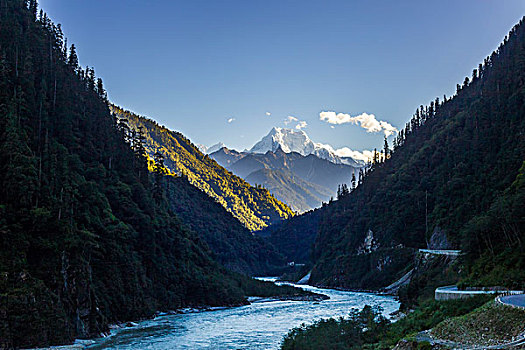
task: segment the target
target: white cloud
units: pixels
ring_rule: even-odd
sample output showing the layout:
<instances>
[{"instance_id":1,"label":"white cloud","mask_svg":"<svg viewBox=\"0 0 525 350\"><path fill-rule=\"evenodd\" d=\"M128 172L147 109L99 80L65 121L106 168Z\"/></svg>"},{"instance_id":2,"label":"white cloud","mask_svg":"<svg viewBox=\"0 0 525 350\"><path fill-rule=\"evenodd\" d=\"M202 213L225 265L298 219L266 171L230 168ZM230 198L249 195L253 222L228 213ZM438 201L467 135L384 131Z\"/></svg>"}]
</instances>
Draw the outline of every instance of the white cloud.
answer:
<instances>
[{"instance_id":1,"label":"white cloud","mask_svg":"<svg viewBox=\"0 0 525 350\"><path fill-rule=\"evenodd\" d=\"M397 129L389 123L385 121L378 121L374 114L363 113L353 118L351 115L343 113L336 113L332 111L324 111L320 113L320 120L325 121L330 124L334 124L336 125L348 123L359 125L363 128L369 133L379 132L383 131L387 137L395 133L397 133Z\"/></svg>"},{"instance_id":2,"label":"white cloud","mask_svg":"<svg viewBox=\"0 0 525 350\"><path fill-rule=\"evenodd\" d=\"M362 152L353 150L347 147L343 147L338 149L334 149L331 145L327 144L319 143L314 144L320 148L325 148L339 157L351 157L359 161L367 162L373 160L373 151L363 150Z\"/></svg>"},{"instance_id":3,"label":"white cloud","mask_svg":"<svg viewBox=\"0 0 525 350\"><path fill-rule=\"evenodd\" d=\"M307 127L308 123L305 121L301 121L297 118L293 116L290 115L284 119L284 124L287 125L291 124L292 123L297 123L295 127L295 129L300 130Z\"/></svg>"},{"instance_id":4,"label":"white cloud","mask_svg":"<svg viewBox=\"0 0 525 350\"><path fill-rule=\"evenodd\" d=\"M367 150L363 150L362 152L353 150L347 147L345 147L335 150L335 154L340 157L351 157L357 160L361 160L365 162L372 160L373 156L373 151Z\"/></svg>"},{"instance_id":5,"label":"white cloud","mask_svg":"<svg viewBox=\"0 0 525 350\"><path fill-rule=\"evenodd\" d=\"M284 123L286 125L290 124L292 122L296 122L299 120L296 117L292 116L287 116L289 117L285 118Z\"/></svg>"},{"instance_id":6,"label":"white cloud","mask_svg":"<svg viewBox=\"0 0 525 350\"><path fill-rule=\"evenodd\" d=\"M348 114L338 113L337 115L335 112L331 111L324 111L320 113L320 120L325 121L331 124L338 124L349 123L352 121L352 117Z\"/></svg>"},{"instance_id":7,"label":"white cloud","mask_svg":"<svg viewBox=\"0 0 525 350\"><path fill-rule=\"evenodd\" d=\"M271 113L269 112L264 113L267 115L265 116L271 116Z\"/></svg>"},{"instance_id":8,"label":"white cloud","mask_svg":"<svg viewBox=\"0 0 525 350\"><path fill-rule=\"evenodd\" d=\"M307 125L308 125L306 121L301 121L294 127L299 130L300 130L307 127Z\"/></svg>"},{"instance_id":9,"label":"white cloud","mask_svg":"<svg viewBox=\"0 0 525 350\"><path fill-rule=\"evenodd\" d=\"M389 123L385 121L380 121L380 124L382 128L385 135L386 136L388 137L394 134L397 134L398 132L397 128L396 128Z\"/></svg>"},{"instance_id":10,"label":"white cloud","mask_svg":"<svg viewBox=\"0 0 525 350\"><path fill-rule=\"evenodd\" d=\"M236 120L234 117L230 117L227 121L229 123L231 123Z\"/></svg>"}]
</instances>

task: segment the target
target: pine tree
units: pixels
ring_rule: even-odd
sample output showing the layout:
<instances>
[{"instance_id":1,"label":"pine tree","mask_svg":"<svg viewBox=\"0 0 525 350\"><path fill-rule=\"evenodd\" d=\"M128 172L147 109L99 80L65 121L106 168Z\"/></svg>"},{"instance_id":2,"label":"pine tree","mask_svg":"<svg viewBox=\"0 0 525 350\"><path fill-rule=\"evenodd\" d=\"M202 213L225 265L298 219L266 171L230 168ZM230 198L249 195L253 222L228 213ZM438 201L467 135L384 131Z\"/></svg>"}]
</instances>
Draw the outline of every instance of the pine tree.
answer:
<instances>
[{"instance_id":1,"label":"pine tree","mask_svg":"<svg viewBox=\"0 0 525 350\"><path fill-rule=\"evenodd\" d=\"M478 77L481 78L482 78L483 67L484 66L480 63L478 67Z\"/></svg>"},{"instance_id":2,"label":"pine tree","mask_svg":"<svg viewBox=\"0 0 525 350\"><path fill-rule=\"evenodd\" d=\"M117 128L121 134L123 139L127 144L131 145L132 143L131 131L128 123L129 123L127 119L122 118L117 120Z\"/></svg>"},{"instance_id":3,"label":"pine tree","mask_svg":"<svg viewBox=\"0 0 525 350\"><path fill-rule=\"evenodd\" d=\"M104 100L107 100L107 93L105 90L103 86L103 82L101 78L98 78L97 81L96 91L99 96Z\"/></svg>"},{"instance_id":4,"label":"pine tree","mask_svg":"<svg viewBox=\"0 0 525 350\"><path fill-rule=\"evenodd\" d=\"M384 145L383 149L384 155L384 161L389 158L390 149L389 148L388 141L386 136L384 136Z\"/></svg>"},{"instance_id":5,"label":"pine tree","mask_svg":"<svg viewBox=\"0 0 525 350\"><path fill-rule=\"evenodd\" d=\"M463 88L467 87L468 86L470 81L469 78L470 77L465 77L465 79L463 83Z\"/></svg>"},{"instance_id":6,"label":"pine tree","mask_svg":"<svg viewBox=\"0 0 525 350\"><path fill-rule=\"evenodd\" d=\"M153 196L156 201L160 203L163 199L164 195L163 181L166 174L168 173L164 163L164 158L163 154L158 151L154 155L154 167L153 165L154 179Z\"/></svg>"},{"instance_id":7,"label":"pine tree","mask_svg":"<svg viewBox=\"0 0 525 350\"><path fill-rule=\"evenodd\" d=\"M347 185L346 184L342 184L341 189L342 195L343 197L349 194L350 192Z\"/></svg>"},{"instance_id":8,"label":"pine tree","mask_svg":"<svg viewBox=\"0 0 525 350\"><path fill-rule=\"evenodd\" d=\"M141 125L137 128L136 135L136 146L134 150L138 158L146 156L146 152L145 148L146 140L144 129Z\"/></svg>"},{"instance_id":9,"label":"pine tree","mask_svg":"<svg viewBox=\"0 0 525 350\"><path fill-rule=\"evenodd\" d=\"M33 21L36 20L37 16L37 1L35 0L30 0L29 5L29 9L31 13Z\"/></svg>"},{"instance_id":10,"label":"pine tree","mask_svg":"<svg viewBox=\"0 0 525 350\"><path fill-rule=\"evenodd\" d=\"M167 170L165 165L164 162L164 155L158 151L154 154L154 166L153 170L155 174L163 176L167 174Z\"/></svg>"},{"instance_id":11,"label":"pine tree","mask_svg":"<svg viewBox=\"0 0 525 350\"><path fill-rule=\"evenodd\" d=\"M68 65L75 71L77 71L79 67L79 63L78 58L76 51L76 48L74 44L72 44L70 48L68 61Z\"/></svg>"},{"instance_id":12,"label":"pine tree","mask_svg":"<svg viewBox=\"0 0 525 350\"><path fill-rule=\"evenodd\" d=\"M5 130L0 139L4 141L0 146L0 162L3 166L1 169L3 179L2 196L8 203L16 207L23 206L32 206L37 186L37 180L36 161L35 157L26 141L26 136L23 131L16 112L19 101L13 99L7 109L6 122Z\"/></svg>"}]
</instances>

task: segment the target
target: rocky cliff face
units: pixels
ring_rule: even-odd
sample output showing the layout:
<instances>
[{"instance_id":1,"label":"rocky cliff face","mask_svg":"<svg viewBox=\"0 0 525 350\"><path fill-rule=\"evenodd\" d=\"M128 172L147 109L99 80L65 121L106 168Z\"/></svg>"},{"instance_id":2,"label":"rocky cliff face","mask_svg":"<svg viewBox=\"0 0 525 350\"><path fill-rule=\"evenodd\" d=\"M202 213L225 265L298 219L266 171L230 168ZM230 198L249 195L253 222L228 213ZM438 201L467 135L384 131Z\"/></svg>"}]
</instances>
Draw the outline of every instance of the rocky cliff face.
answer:
<instances>
[{"instance_id":1,"label":"rocky cliff face","mask_svg":"<svg viewBox=\"0 0 525 350\"><path fill-rule=\"evenodd\" d=\"M436 226L432 234L428 243L428 249L442 250L451 249L452 247L447 238L446 232L439 226Z\"/></svg>"}]
</instances>

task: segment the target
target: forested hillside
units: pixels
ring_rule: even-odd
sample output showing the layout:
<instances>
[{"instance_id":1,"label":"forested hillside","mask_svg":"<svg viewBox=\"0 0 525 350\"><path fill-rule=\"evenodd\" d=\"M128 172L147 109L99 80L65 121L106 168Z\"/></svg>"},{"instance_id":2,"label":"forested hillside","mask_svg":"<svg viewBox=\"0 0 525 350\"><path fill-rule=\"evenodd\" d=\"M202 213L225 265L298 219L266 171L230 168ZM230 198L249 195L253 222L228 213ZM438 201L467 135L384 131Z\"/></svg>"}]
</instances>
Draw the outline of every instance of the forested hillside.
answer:
<instances>
[{"instance_id":1,"label":"forested hillside","mask_svg":"<svg viewBox=\"0 0 525 350\"><path fill-rule=\"evenodd\" d=\"M314 251L316 263L311 282L335 286L370 288L385 286L408 269L413 261L411 251L426 247L433 233L444 233L450 247L463 250L466 254L462 259L464 266L462 278L474 283L525 288L524 258L525 228L522 174L516 179L525 158L525 31L521 21L504 40L498 49L485 59L462 84L457 84L457 93L451 98L436 99L427 106L418 108L414 116L394 142L393 152L388 152L386 160L380 155L357 190L324 208Z\"/></svg>"},{"instance_id":2,"label":"forested hillside","mask_svg":"<svg viewBox=\"0 0 525 350\"><path fill-rule=\"evenodd\" d=\"M250 230L258 230L271 224L288 218L293 215L292 210L285 204L274 198L267 189L254 187L242 179L234 175L222 167L209 157L201 152L186 138L181 133L173 131L159 125L153 120L140 116L112 104L111 108L118 118L127 120L131 129L142 134L145 141L145 150L153 159L157 153L162 156L165 164L172 172L183 175L194 185L199 188L222 205Z\"/></svg>"},{"instance_id":3,"label":"forested hillside","mask_svg":"<svg viewBox=\"0 0 525 350\"><path fill-rule=\"evenodd\" d=\"M37 13L37 1L3 0L0 4L0 312L0 348L15 348L68 342L77 337L89 337L106 330L108 323L150 316L155 311L198 305L227 305L245 303L244 295L257 295L259 286L245 277L229 272L210 258L209 250L202 240L184 227L170 209L165 188L159 181L165 177L150 175L142 149L125 139L123 123L118 124L109 111L102 80L96 78L93 68L80 69L74 45L68 47L59 25L53 24L44 12ZM269 194L242 188L256 198L271 198ZM284 211L270 218L286 217L286 207L275 204ZM261 214L272 210L261 205Z\"/></svg>"},{"instance_id":4,"label":"forested hillside","mask_svg":"<svg viewBox=\"0 0 525 350\"><path fill-rule=\"evenodd\" d=\"M270 226L256 233L272 244L279 252L285 256L287 261L310 265L312 264L312 249L319 227L319 222L322 209L316 209L297 216L278 224Z\"/></svg>"},{"instance_id":5,"label":"forested hillside","mask_svg":"<svg viewBox=\"0 0 525 350\"><path fill-rule=\"evenodd\" d=\"M187 226L204 240L212 251L217 261L231 270L254 276L272 275L278 275L286 263L282 255L278 253L276 249L261 238L253 234L246 228L229 212L205 193L189 183L185 177L166 177L169 182L167 189L167 198L171 209L181 220Z\"/></svg>"}]
</instances>

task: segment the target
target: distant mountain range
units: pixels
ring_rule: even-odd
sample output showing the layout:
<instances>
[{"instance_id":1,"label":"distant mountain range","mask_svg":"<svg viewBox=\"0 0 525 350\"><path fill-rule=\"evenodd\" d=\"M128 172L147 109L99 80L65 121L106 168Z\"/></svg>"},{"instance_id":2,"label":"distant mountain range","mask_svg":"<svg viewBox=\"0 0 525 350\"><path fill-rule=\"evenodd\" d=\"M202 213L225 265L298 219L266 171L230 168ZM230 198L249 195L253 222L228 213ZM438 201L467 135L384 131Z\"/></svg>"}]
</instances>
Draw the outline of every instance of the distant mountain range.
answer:
<instances>
[{"instance_id":1,"label":"distant mountain range","mask_svg":"<svg viewBox=\"0 0 525 350\"><path fill-rule=\"evenodd\" d=\"M252 185L261 185L268 189L276 198L286 203L293 209L299 212L304 212L320 206L324 202L328 202L331 197L335 197L338 186L344 183L350 184L353 172L358 177L359 168L341 163L337 164L314 154L304 155L291 149L296 150L300 148L298 143L288 143L286 150L291 152L285 152L279 142L274 150L272 145L265 144L273 148L263 153L240 152L223 147L209 156L236 175L244 179ZM261 150L265 149L260 142L252 149ZM302 151L307 154L307 150L315 150L306 144Z\"/></svg>"},{"instance_id":2,"label":"distant mountain range","mask_svg":"<svg viewBox=\"0 0 525 350\"><path fill-rule=\"evenodd\" d=\"M304 156L312 154L336 164L345 164L354 167L364 167L366 162L361 159L350 157L344 157L338 156L332 146L327 144L317 143L311 140L307 134L302 130L273 127L270 132L259 141L250 149L246 149L241 152L231 150L232 152L241 153L265 153L269 151L274 152L279 148L286 153L296 152ZM204 153L209 154L215 153L223 147L227 147L222 141L209 147L201 144L196 145L199 150Z\"/></svg>"}]
</instances>

